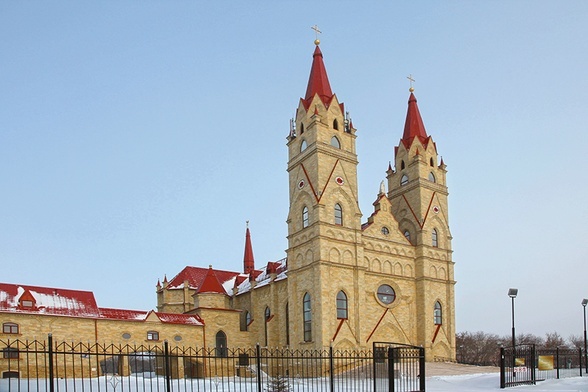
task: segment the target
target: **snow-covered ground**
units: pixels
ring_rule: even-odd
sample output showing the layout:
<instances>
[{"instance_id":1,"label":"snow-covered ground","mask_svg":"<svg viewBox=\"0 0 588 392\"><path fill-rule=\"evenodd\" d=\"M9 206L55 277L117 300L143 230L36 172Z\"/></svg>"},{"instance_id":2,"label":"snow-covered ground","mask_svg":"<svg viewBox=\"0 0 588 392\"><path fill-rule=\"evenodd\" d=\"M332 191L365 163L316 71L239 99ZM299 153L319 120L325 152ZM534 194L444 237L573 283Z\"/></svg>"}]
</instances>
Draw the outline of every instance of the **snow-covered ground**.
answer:
<instances>
[{"instance_id":1,"label":"snow-covered ground","mask_svg":"<svg viewBox=\"0 0 588 392\"><path fill-rule=\"evenodd\" d=\"M486 374L474 374L450 376L435 376L427 378L426 387L426 392L450 392L465 391L470 392L500 390L499 377L499 373L488 373ZM588 391L588 377L575 377L556 380L558 379L553 379L537 382L537 385L523 385L502 390L507 392L528 391L538 392L547 391L563 391L567 392Z\"/></svg>"}]
</instances>

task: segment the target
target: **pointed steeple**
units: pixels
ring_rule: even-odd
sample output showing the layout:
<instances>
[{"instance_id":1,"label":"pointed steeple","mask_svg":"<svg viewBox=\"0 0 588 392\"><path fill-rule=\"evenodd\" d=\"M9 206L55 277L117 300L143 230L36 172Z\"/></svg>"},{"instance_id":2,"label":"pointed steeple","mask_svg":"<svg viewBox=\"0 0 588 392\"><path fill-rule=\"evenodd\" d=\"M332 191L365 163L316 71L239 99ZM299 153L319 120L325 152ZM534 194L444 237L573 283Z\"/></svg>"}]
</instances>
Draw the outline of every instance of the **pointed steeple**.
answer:
<instances>
[{"instance_id":1,"label":"pointed steeple","mask_svg":"<svg viewBox=\"0 0 588 392\"><path fill-rule=\"evenodd\" d=\"M250 235L250 231L248 226L249 222L247 220L246 236L245 240L244 261L244 274L251 274L255 270L254 259Z\"/></svg>"},{"instance_id":2,"label":"pointed steeple","mask_svg":"<svg viewBox=\"0 0 588 392\"><path fill-rule=\"evenodd\" d=\"M217 293L226 294L226 292L216 275L214 270L212 269L212 265L210 265L206 275L199 289L198 290L198 294L203 293Z\"/></svg>"},{"instance_id":3,"label":"pointed steeple","mask_svg":"<svg viewBox=\"0 0 588 392\"><path fill-rule=\"evenodd\" d=\"M401 140L408 150L416 136L419 139L425 148L426 148L429 139L421 116L418 107L416 98L411 90L408 103L408 107L403 136Z\"/></svg>"},{"instance_id":4,"label":"pointed steeple","mask_svg":"<svg viewBox=\"0 0 588 392\"><path fill-rule=\"evenodd\" d=\"M325 105L329 104L333 96L323 59L323 55L317 43L313 56L313 61L308 84L304 100L305 106L307 109L315 95L318 94L320 98Z\"/></svg>"}]
</instances>

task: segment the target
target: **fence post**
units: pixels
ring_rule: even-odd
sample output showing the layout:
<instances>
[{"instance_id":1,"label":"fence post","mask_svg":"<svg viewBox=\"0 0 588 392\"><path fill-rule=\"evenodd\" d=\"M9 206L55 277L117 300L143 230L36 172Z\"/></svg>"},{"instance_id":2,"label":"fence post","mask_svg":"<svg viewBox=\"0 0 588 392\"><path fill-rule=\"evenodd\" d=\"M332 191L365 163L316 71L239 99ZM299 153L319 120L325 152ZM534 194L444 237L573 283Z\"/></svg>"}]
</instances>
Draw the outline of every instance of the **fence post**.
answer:
<instances>
[{"instance_id":1,"label":"fence post","mask_svg":"<svg viewBox=\"0 0 588 392\"><path fill-rule=\"evenodd\" d=\"M257 343L256 345L256 349L257 369L257 376L258 392L262 392L261 368L261 351L259 343Z\"/></svg>"},{"instance_id":2,"label":"fence post","mask_svg":"<svg viewBox=\"0 0 588 392\"><path fill-rule=\"evenodd\" d=\"M556 379L559 379L560 377L560 368L559 351L559 347L556 347Z\"/></svg>"},{"instance_id":3,"label":"fence post","mask_svg":"<svg viewBox=\"0 0 588 392\"><path fill-rule=\"evenodd\" d=\"M54 392L54 374L53 353L53 344L52 333L48 334L48 354L49 376L49 390L50 392Z\"/></svg>"},{"instance_id":4,"label":"fence post","mask_svg":"<svg viewBox=\"0 0 588 392\"><path fill-rule=\"evenodd\" d=\"M394 392L395 387L394 382L394 351L393 349L390 345L388 348L388 368L389 392Z\"/></svg>"},{"instance_id":5,"label":"fence post","mask_svg":"<svg viewBox=\"0 0 588 392\"><path fill-rule=\"evenodd\" d=\"M533 385L536 385L536 358L537 360L536 351L536 347L534 343L532 346L531 354L532 358L531 365L532 363L532 370L531 377Z\"/></svg>"},{"instance_id":6,"label":"fence post","mask_svg":"<svg viewBox=\"0 0 588 392\"><path fill-rule=\"evenodd\" d=\"M164 358L165 370L166 386L166 390L167 392L171 392L171 383L170 364L169 349L167 340L164 340Z\"/></svg>"},{"instance_id":7,"label":"fence post","mask_svg":"<svg viewBox=\"0 0 588 392\"><path fill-rule=\"evenodd\" d=\"M505 388L505 365L506 367L505 360L505 351L504 347L500 347L500 388L503 389Z\"/></svg>"},{"instance_id":8,"label":"fence post","mask_svg":"<svg viewBox=\"0 0 588 392\"><path fill-rule=\"evenodd\" d=\"M579 348L579 365L580 373L580 377L582 377L582 348Z\"/></svg>"},{"instance_id":9,"label":"fence post","mask_svg":"<svg viewBox=\"0 0 588 392\"><path fill-rule=\"evenodd\" d=\"M332 341L329 350L330 371L330 391L333 392L334 392L334 371L333 354L333 350Z\"/></svg>"},{"instance_id":10,"label":"fence post","mask_svg":"<svg viewBox=\"0 0 588 392\"><path fill-rule=\"evenodd\" d=\"M376 360L377 362L376 355L376 344L377 343L373 342L372 347L372 355L373 359L372 363L373 371L373 392L377 392L377 366Z\"/></svg>"},{"instance_id":11,"label":"fence post","mask_svg":"<svg viewBox=\"0 0 588 392\"><path fill-rule=\"evenodd\" d=\"M419 350L419 368L420 366L419 373L420 373L419 378L420 385L419 388L420 392L425 392L425 380L426 376L425 372L426 368L425 359L425 351L424 347L420 347Z\"/></svg>"}]
</instances>

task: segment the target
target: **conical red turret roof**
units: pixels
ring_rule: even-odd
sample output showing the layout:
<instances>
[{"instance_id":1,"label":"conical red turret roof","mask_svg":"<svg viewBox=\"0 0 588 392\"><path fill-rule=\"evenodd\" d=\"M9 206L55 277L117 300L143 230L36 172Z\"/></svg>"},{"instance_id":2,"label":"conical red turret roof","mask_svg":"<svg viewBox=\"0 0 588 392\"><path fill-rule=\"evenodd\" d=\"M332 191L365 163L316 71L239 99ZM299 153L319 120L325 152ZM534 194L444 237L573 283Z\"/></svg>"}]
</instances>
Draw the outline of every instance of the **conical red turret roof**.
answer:
<instances>
[{"instance_id":1,"label":"conical red turret roof","mask_svg":"<svg viewBox=\"0 0 588 392\"><path fill-rule=\"evenodd\" d=\"M411 92L408 103L408 107L403 136L401 140L407 149L411 146L415 138L418 138L426 149L429 139L421 116L418 107L416 98L412 92Z\"/></svg>"},{"instance_id":2,"label":"conical red turret roof","mask_svg":"<svg viewBox=\"0 0 588 392\"><path fill-rule=\"evenodd\" d=\"M323 103L328 106L333 96L323 59L322 53L318 45L317 45L314 52L312 65L308 84L304 100L305 106L307 110L315 94L318 94Z\"/></svg>"},{"instance_id":3,"label":"conical red turret roof","mask_svg":"<svg viewBox=\"0 0 588 392\"><path fill-rule=\"evenodd\" d=\"M252 247L249 228L247 226L246 233L245 245L244 256L244 274L251 274L255 269L254 257Z\"/></svg>"},{"instance_id":4,"label":"conical red turret roof","mask_svg":"<svg viewBox=\"0 0 588 392\"><path fill-rule=\"evenodd\" d=\"M219 293L226 294L226 292L216 275L215 271L212 269L211 265L201 285L198 290L198 293Z\"/></svg>"}]
</instances>

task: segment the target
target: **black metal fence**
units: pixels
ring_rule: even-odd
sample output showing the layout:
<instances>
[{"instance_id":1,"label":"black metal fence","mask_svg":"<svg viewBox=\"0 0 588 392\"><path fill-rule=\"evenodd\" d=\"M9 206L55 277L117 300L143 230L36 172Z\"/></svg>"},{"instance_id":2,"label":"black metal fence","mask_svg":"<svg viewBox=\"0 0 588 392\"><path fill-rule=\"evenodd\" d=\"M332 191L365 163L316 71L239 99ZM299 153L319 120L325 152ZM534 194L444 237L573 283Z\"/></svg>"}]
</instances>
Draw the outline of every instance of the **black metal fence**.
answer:
<instances>
[{"instance_id":1,"label":"black metal fence","mask_svg":"<svg viewBox=\"0 0 588 392\"><path fill-rule=\"evenodd\" d=\"M383 343L374 344L374 349L365 351L325 349L319 350L268 349L259 346L249 349L222 349L169 346L167 342L157 345L126 345L66 342L54 342L50 335L47 341L0 340L3 355L0 359L0 391L31 392L125 392L129 391L154 392L241 391L245 392L320 391L424 391L424 348Z\"/></svg>"},{"instance_id":2,"label":"black metal fence","mask_svg":"<svg viewBox=\"0 0 588 392\"><path fill-rule=\"evenodd\" d=\"M565 348L547 349L536 349L535 345L518 345L514 347L504 347L500 349L500 387L502 388L525 384L536 384L537 381L542 381L548 379L582 376L585 356L581 349L569 349Z\"/></svg>"}]
</instances>

